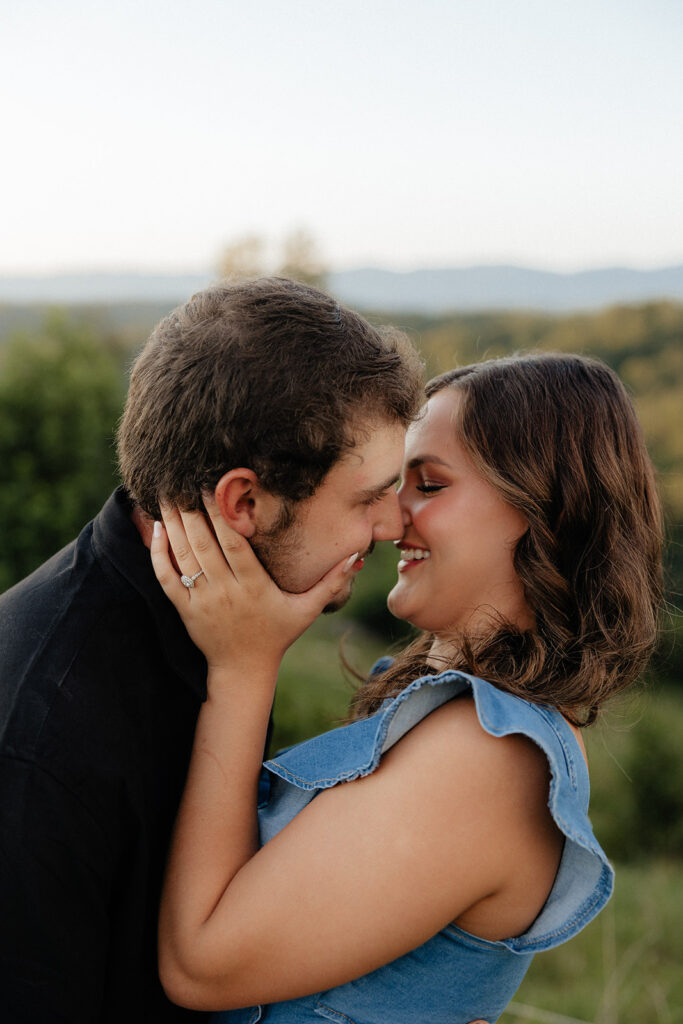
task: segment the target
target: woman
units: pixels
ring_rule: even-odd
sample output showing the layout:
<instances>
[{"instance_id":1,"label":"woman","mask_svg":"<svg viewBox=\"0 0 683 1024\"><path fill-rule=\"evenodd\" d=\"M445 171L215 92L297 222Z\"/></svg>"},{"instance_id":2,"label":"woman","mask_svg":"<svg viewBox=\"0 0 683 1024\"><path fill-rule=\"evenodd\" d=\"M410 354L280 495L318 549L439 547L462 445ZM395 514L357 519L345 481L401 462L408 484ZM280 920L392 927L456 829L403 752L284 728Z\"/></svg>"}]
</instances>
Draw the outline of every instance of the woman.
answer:
<instances>
[{"instance_id":1,"label":"woman","mask_svg":"<svg viewBox=\"0 0 683 1024\"><path fill-rule=\"evenodd\" d=\"M389 609L425 632L392 664L386 658L354 698L353 723L296 747L266 765L272 791L257 823L255 797L267 724L281 655L348 579L355 557L335 567L305 595L282 594L208 501L207 506L225 561L201 515L169 512L151 548L158 577L208 661L208 699L200 715L191 765L170 857L160 921L160 973L171 999L200 1009L238 1008L219 1016L223 1024L263 1021L274 1024L326 1019L347 1024L495 1020L512 997L535 951L566 941L591 919L610 897L613 874L587 822L588 778L580 727L594 721L603 702L636 678L654 642L660 585L661 520L651 466L631 404L616 375L599 362L576 356L542 355L487 362L452 371L428 384L426 410L409 431L400 501L404 524L397 583L389 595ZM182 587L168 553L169 539L184 574L203 573L200 587Z\"/></svg>"}]
</instances>

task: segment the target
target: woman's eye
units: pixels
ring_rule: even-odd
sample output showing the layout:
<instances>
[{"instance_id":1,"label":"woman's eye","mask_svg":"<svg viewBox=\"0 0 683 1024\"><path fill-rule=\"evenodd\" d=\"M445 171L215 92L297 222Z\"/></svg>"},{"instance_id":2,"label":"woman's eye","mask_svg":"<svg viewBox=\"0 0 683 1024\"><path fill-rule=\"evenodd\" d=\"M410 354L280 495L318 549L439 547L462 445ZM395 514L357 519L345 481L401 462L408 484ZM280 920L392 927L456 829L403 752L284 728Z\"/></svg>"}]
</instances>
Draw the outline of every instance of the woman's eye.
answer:
<instances>
[{"instance_id":1,"label":"woman's eye","mask_svg":"<svg viewBox=\"0 0 683 1024\"><path fill-rule=\"evenodd\" d=\"M421 485L416 485L416 489L422 493L428 494L433 493L439 491L444 488L445 485L442 485L426 483Z\"/></svg>"}]
</instances>

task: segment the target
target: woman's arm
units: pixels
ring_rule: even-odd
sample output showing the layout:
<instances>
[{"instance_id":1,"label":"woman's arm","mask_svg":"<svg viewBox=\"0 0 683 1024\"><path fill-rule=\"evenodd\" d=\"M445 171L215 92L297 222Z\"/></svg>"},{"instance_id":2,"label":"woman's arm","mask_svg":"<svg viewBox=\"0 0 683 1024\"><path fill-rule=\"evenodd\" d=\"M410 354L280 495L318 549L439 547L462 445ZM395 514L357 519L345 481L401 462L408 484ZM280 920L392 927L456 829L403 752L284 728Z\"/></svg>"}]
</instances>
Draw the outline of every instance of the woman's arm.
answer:
<instances>
[{"instance_id":1,"label":"woman's arm","mask_svg":"<svg viewBox=\"0 0 683 1024\"><path fill-rule=\"evenodd\" d=\"M548 790L544 772L532 788L516 769L520 753L514 740L494 740L480 729L470 701L455 701L432 713L393 748L372 775L323 792L261 850L257 849L256 788L265 733L280 656L305 619L327 600L322 591L343 583L343 567L338 567L308 595L281 595L258 564L245 541L214 520L230 569L226 566L200 517L185 516L187 540L177 516L168 519L168 531L181 569L195 555L204 571L194 592L185 595L160 538L153 545L154 562L162 585L184 617L191 635L208 656L208 698L199 717L192 760L172 845L160 919L160 971L168 995L180 1004L201 1009L220 1009L293 998L340 984L386 963L417 946L474 906L504 898L510 878L533 848L533 826L524 827L537 788L543 804Z\"/></svg>"}]
</instances>

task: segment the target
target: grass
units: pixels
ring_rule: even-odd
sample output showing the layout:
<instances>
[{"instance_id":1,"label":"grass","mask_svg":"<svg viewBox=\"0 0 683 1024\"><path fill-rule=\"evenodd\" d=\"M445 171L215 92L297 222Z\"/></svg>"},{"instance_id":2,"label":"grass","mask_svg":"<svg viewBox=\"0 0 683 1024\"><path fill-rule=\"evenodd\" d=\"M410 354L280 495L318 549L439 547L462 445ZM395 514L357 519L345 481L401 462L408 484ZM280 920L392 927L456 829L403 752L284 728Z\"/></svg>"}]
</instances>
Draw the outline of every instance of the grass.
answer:
<instances>
[{"instance_id":1,"label":"grass","mask_svg":"<svg viewBox=\"0 0 683 1024\"><path fill-rule=\"evenodd\" d=\"M571 1024L575 1021L590 1024L682 1024L683 1014L683 864L670 862L652 862L639 865L617 865L615 895L602 914L571 942L536 957L513 1002L499 1024Z\"/></svg>"}]
</instances>

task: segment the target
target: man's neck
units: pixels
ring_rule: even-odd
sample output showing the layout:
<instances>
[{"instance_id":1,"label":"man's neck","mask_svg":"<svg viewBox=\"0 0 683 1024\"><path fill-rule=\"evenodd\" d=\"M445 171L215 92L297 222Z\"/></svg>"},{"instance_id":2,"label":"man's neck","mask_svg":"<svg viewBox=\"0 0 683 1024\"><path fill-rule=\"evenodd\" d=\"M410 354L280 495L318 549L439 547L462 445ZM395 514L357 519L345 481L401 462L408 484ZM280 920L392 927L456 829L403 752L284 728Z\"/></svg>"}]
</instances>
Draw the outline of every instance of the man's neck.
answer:
<instances>
[{"instance_id":1,"label":"man's neck","mask_svg":"<svg viewBox=\"0 0 683 1024\"><path fill-rule=\"evenodd\" d=\"M139 505L135 504L130 516L131 520L137 529L144 545L150 550L153 531L154 519L140 508ZM179 567L172 549L169 551L172 563L178 572L180 573Z\"/></svg>"},{"instance_id":2,"label":"man's neck","mask_svg":"<svg viewBox=\"0 0 683 1024\"><path fill-rule=\"evenodd\" d=\"M141 537L143 544L149 549L151 545L151 541L153 532L153 518L143 511L136 503L133 507L130 518L132 522L137 529Z\"/></svg>"}]
</instances>

